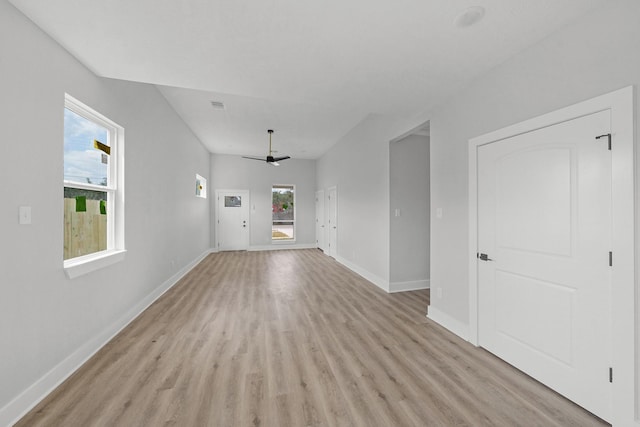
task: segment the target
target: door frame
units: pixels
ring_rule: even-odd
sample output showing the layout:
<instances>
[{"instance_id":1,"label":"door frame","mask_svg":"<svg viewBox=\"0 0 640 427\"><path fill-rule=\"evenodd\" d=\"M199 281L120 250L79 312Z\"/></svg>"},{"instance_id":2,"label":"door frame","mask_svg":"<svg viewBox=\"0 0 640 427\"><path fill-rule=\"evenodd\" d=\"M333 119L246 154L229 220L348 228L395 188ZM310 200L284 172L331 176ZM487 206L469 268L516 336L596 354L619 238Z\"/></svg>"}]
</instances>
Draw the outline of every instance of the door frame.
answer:
<instances>
[{"instance_id":1,"label":"door frame","mask_svg":"<svg viewBox=\"0 0 640 427\"><path fill-rule=\"evenodd\" d=\"M469 212L469 244L468 248L469 286L469 340L473 345L479 346L478 289L478 210L477 153L480 146L605 110L611 110L611 129L613 145L612 158L612 248L614 260L611 272L612 293L611 297L612 327L612 362L614 369L614 380L612 384L612 424L624 424L625 420L635 419L636 407L635 390L638 379L635 369L636 363L635 298L635 198L634 181L635 177L634 140L634 87L631 86L600 96L470 139L468 144Z\"/></svg>"},{"instance_id":2,"label":"door frame","mask_svg":"<svg viewBox=\"0 0 640 427\"><path fill-rule=\"evenodd\" d=\"M337 185L326 188L326 198L330 197L331 191L334 191L335 207L335 224L331 224L331 227L326 228L325 245L330 244L331 238L331 228L336 226L336 237L333 248L331 246L329 251L325 251L326 254L336 259L338 255L337 251L338 245L338 232L337 228L338 222L338 204ZM330 207L331 203L329 199L329 202L325 204L326 213L325 218L325 225L330 216Z\"/></svg>"},{"instance_id":3,"label":"door frame","mask_svg":"<svg viewBox=\"0 0 640 427\"><path fill-rule=\"evenodd\" d=\"M316 247L324 252L325 252L326 242L326 214L324 190L316 190L315 195L316 205L315 203L316 215L315 228L316 234ZM322 224L319 223L318 213L319 207L322 215Z\"/></svg>"},{"instance_id":4,"label":"door frame","mask_svg":"<svg viewBox=\"0 0 640 427\"><path fill-rule=\"evenodd\" d=\"M248 237L247 247L246 250L248 250L251 245L251 195L250 190L246 189L242 190L234 189L216 189L215 192L214 224L215 234L214 251L219 251L218 241L219 237L219 197L220 193L224 193L229 192L234 193L247 193L249 205L248 210L249 213L247 217Z\"/></svg>"}]
</instances>

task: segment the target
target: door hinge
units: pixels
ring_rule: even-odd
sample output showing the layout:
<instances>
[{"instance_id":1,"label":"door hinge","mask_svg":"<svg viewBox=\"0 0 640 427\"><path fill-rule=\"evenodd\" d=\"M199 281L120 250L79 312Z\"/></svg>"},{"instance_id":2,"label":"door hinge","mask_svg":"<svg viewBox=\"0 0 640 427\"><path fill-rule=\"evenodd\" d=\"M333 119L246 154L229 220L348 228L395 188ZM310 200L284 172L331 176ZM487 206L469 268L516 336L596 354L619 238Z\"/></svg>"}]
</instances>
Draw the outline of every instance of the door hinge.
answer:
<instances>
[{"instance_id":1,"label":"door hinge","mask_svg":"<svg viewBox=\"0 0 640 427\"><path fill-rule=\"evenodd\" d=\"M609 251L609 266L612 266L612 251Z\"/></svg>"},{"instance_id":2,"label":"door hinge","mask_svg":"<svg viewBox=\"0 0 640 427\"><path fill-rule=\"evenodd\" d=\"M609 382L612 383L613 381L613 368L611 367L609 367Z\"/></svg>"},{"instance_id":3,"label":"door hinge","mask_svg":"<svg viewBox=\"0 0 640 427\"><path fill-rule=\"evenodd\" d=\"M600 139L606 137L608 138L608 150L611 150L612 148L612 135L610 132L609 134L605 134L598 136L595 137L595 139Z\"/></svg>"}]
</instances>

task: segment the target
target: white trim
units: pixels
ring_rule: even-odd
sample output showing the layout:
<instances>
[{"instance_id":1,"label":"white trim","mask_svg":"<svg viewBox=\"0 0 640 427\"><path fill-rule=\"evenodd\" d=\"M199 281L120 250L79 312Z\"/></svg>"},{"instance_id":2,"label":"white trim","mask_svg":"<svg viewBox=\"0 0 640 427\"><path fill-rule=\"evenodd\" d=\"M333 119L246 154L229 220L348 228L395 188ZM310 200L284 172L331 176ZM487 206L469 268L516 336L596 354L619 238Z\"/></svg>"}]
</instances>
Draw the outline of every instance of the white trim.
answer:
<instances>
[{"instance_id":1,"label":"white trim","mask_svg":"<svg viewBox=\"0 0 640 427\"><path fill-rule=\"evenodd\" d=\"M111 192L116 191L116 188L112 186L105 186L94 184L84 183L80 183L72 181L67 180L63 180L64 187L68 187L99 192Z\"/></svg>"},{"instance_id":2,"label":"white trim","mask_svg":"<svg viewBox=\"0 0 640 427\"><path fill-rule=\"evenodd\" d=\"M125 251L125 195L124 180L125 176L124 139L124 128L100 113L65 92L64 107L78 115L107 129L109 139L108 144L111 148L110 160L107 169L108 186L93 185L68 181L63 181L63 187L77 188L103 192L107 192L107 248L108 256ZM80 257L76 257L63 261L64 271L76 269L81 261L87 264L86 268L77 270L82 273L76 274L67 272L67 276L71 278L89 272L118 261L119 256L112 258L113 262L104 262L105 255L100 253L94 253Z\"/></svg>"},{"instance_id":3,"label":"white trim","mask_svg":"<svg viewBox=\"0 0 640 427\"><path fill-rule=\"evenodd\" d=\"M338 202L338 194L337 185L335 185L327 188L325 195L325 224L329 224L329 227L325 227L326 232L325 239L325 250L328 246L329 250L328 251L322 250L328 255L334 257L336 260L338 256L338 222L339 209ZM329 193L333 190L335 190L335 209L336 213L335 220L335 224L331 224L327 222L330 216L330 201L329 199L330 195ZM336 226L336 239L334 243L334 247L330 247L331 235L331 227Z\"/></svg>"},{"instance_id":4,"label":"white trim","mask_svg":"<svg viewBox=\"0 0 640 427\"><path fill-rule=\"evenodd\" d=\"M195 197L200 198L207 199L208 195L207 179L199 174L196 173L195 177L196 183L200 182L201 189L196 188L196 192ZM198 190L200 190L199 193L201 194L198 194Z\"/></svg>"},{"instance_id":5,"label":"white trim","mask_svg":"<svg viewBox=\"0 0 640 427\"><path fill-rule=\"evenodd\" d=\"M469 254L469 341L478 346L478 327L477 234L477 151L480 146L604 110L611 110L611 129L613 141L612 160L612 248L615 258L612 273L612 328L612 350L615 379L612 385L612 425L629 425L636 417L636 386L639 380L637 370L635 315L635 210L634 95L633 86L625 88L498 130L469 140Z\"/></svg>"},{"instance_id":6,"label":"white trim","mask_svg":"<svg viewBox=\"0 0 640 427\"><path fill-rule=\"evenodd\" d=\"M465 340L469 340L469 326L458 320L439 310L435 307L433 305L429 305L427 309L427 318L431 320Z\"/></svg>"},{"instance_id":7,"label":"white trim","mask_svg":"<svg viewBox=\"0 0 640 427\"><path fill-rule=\"evenodd\" d=\"M315 231L316 247L324 252L326 243L326 213L325 202L326 202L324 194L325 193L324 189L315 191L315 203L314 207L316 211L315 214ZM321 225L318 217L318 205L320 202L322 200L322 214L323 220ZM320 243L320 239L322 239L322 246Z\"/></svg>"},{"instance_id":8,"label":"white trim","mask_svg":"<svg viewBox=\"0 0 640 427\"><path fill-rule=\"evenodd\" d=\"M64 261L64 270L67 277L71 279L84 275L124 260L127 250L107 250L74 258Z\"/></svg>"},{"instance_id":9,"label":"white trim","mask_svg":"<svg viewBox=\"0 0 640 427\"><path fill-rule=\"evenodd\" d=\"M390 140L390 143L394 143L402 140L406 138L411 135L417 135L430 137L430 119L429 119L416 126L394 138Z\"/></svg>"},{"instance_id":10,"label":"white trim","mask_svg":"<svg viewBox=\"0 0 640 427\"><path fill-rule=\"evenodd\" d=\"M333 258L341 264L346 267L350 270L361 276L381 289L388 293L389 293L389 282L373 273L337 255Z\"/></svg>"},{"instance_id":11,"label":"white trim","mask_svg":"<svg viewBox=\"0 0 640 427\"><path fill-rule=\"evenodd\" d=\"M273 238L271 244L274 245L295 245L296 243L296 239L281 239L273 240Z\"/></svg>"},{"instance_id":12,"label":"white trim","mask_svg":"<svg viewBox=\"0 0 640 427\"><path fill-rule=\"evenodd\" d=\"M274 242L273 245L257 245L249 247L248 251L260 251L283 250L290 250L311 249L316 249L316 244L287 244L278 242L278 243Z\"/></svg>"},{"instance_id":13,"label":"white trim","mask_svg":"<svg viewBox=\"0 0 640 427\"><path fill-rule=\"evenodd\" d=\"M430 279L425 279L423 280L410 281L400 282L389 282L389 293L409 291L428 289L430 288Z\"/></svg>"},{"instance_id":14,"label":"white trim","mask_svg":"<svg viewBox=\"0 0 640 427\"><path fill-rule=\"evenodd\" d=\"M193 261L184 267L149 294L103 331L82 345L61 362L44 375L6 405L0 409L0 426L9 426L14 424L77 370L160 297L169 290L183 277L204 259L211 252L207 250Z\"/></svg>"}]
</instances>

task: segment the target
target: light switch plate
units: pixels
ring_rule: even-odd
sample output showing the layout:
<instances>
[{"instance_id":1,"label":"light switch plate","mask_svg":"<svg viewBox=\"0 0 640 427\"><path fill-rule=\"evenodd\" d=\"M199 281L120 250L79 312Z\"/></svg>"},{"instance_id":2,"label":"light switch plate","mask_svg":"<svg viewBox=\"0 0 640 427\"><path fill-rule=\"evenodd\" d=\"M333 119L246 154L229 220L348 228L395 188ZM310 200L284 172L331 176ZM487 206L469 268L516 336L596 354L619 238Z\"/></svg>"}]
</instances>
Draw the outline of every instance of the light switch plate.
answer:
<instances>
[{"instance_id":1,"label":"light switch plate","mask_svg":"<svg viewBox=\"0 0 640 427\"><path fill-rule=\"evenodd\" d=\"M31 224L31 207L29 206L21 206L19 209L19 223L22 225L26 225Z\"/></svg>"}]
</instances>

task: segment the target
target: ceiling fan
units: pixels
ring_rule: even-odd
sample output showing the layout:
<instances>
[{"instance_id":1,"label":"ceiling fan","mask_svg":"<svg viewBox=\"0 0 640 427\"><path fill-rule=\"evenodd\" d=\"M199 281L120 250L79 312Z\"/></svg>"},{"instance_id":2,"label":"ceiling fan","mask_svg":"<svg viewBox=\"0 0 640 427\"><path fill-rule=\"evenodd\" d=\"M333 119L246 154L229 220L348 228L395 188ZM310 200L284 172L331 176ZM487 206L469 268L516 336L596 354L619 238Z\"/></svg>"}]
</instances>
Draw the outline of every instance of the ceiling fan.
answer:
<instances>
[{"instance_id":1,"label":"ceiling fan","mask_svg":"<svg viewBox=\"0 0 640 427\"><path fill-rule=\"evenodd\" d=\"M272 145L271 138L274 131L270 129L267 131L269 134L269 154L264 158L260 157L242 156L243 158L256 160L263 161L274 166L279 166L279 161L283 160L290 159L290 156L274 157L272 154Z\"/></svg>"}]
</instances>

